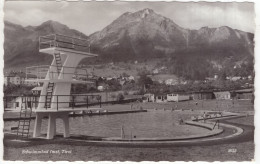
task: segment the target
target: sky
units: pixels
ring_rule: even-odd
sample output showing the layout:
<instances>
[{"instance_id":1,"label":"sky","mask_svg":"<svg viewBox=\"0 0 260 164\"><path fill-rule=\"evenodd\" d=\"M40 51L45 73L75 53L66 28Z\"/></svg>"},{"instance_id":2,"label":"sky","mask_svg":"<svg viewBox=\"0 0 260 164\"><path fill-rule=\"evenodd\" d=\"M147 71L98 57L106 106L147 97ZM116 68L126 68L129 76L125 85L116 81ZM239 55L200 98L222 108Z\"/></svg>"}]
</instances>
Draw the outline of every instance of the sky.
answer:
<instances>
[{"instance_id":1,"label":"sky","mask_svg":"<svg viewBox=\"0 0 260 164\"><path fill-rule=\"evenodd\" d=\"M78 30L88 35L101 30L108 25L122 14L126 12L135 12L145 8L149 8L161 15L169 18L182 27L189 29L198 29L205 26L212 27L228 26L232 28L254 33L255 27L254 18L255 20L254 3L249 2L239 3L240 2L228 3L221 2L216 3L200 2L199 3L193 2L118 2L69 2L61 1L63 2L37 1L39 2L25 1L20 2L16 1L6 1L4 7L4 19L11 22L25 26L31 25L33 26L37 26L48 20L52 20L57 21L70 27L70 28Z\"/></svg>"}]
</instances>

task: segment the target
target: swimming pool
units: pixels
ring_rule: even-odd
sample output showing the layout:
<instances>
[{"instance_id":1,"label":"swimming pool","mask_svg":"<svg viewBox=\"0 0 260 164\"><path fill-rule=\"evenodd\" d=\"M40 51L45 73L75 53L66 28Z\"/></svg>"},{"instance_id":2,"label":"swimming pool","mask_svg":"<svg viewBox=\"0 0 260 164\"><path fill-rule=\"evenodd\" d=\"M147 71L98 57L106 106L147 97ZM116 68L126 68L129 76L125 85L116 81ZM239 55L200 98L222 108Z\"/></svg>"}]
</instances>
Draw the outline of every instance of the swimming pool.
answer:
<instances>
[{"instance_id":1,"label":"swimming pool","mask_svg":"<svg viewBox=\"0 0 260 164\"><path fill-rule=\"evenodd\" d=\"M180 125L178 121L182 118L183 120L190 119L192 116L202 114L198 111L187 111L153 110L148 110L147 112L135 113L108 115L93 116L71 117L70 120L70 133L74 135L96 136L101 137L121 137L121 133L123 128L125 138L130 138L134 137L139 138L168 138L184 136L193 135L197 135L202 134L208 132L208 130L203 128L187 125ZM12 126L17 126L17 122L13 121L6 121L4 126L4 130L9 131ZM57 133L62 133L62 123L60 119L57 119ZM46 133L47 127L47 120L43 120L42 133ZM34 120L32 120L30 130L32 133L34 125Z\"/></svg>"}]
</instances>

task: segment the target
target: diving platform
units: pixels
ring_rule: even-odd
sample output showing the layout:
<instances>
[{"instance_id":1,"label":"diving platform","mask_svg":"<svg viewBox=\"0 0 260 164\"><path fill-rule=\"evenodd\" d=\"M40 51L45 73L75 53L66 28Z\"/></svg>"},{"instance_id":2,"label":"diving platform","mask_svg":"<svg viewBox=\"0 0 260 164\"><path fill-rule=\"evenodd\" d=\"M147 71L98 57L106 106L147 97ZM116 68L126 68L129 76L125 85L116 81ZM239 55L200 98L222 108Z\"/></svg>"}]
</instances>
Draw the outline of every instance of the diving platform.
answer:
<instances>
[{"instance_id":1,"label":"diving platform","mask_svg":"<svg viewBox=\"0 0 260 164\"><path fill-rule=\"evenodd\" d=\"M88 41L84 39L57 34L53 34L39 37L39 52L54 56L51 65L34 66L26 68L26 81L35 81L43 83L43 85L40 96L39 96L37 108L32 111L36 113L36 119L34 129L33 137L39 137L41 134L42 119L48 117L48 124L47 139L52 139L56 133L56 119L63 119L64 137L69 137L69 113L74 112L91 110L88 106L90 101L100 105L101 110L101 97L98 95L71 95L71 84L76 83L84 83L88 84L95 83L96 79L91 75L89 75L87 70L78 67L78 65L83 58L95 57L99 56L90 52L90 45ZM77 108L77 105L81 106L87 104L87 108Z\"/></svg>"},{"instance_id":2,"label":"diving platform","mask_svg":"<svg viewBox=\"0 0 260 164\"><path fill-rule=\"evenodd\" d=\"M81 51L77 51L73 49L69 49L61 47L51 47L47 48L41 49L38 51L40 52L52 55L53 53L58 52L66 54L66 53L70 53L84 55L86 57L97 57L98 55L88 52Z\"/></svg>"}]
</instances>

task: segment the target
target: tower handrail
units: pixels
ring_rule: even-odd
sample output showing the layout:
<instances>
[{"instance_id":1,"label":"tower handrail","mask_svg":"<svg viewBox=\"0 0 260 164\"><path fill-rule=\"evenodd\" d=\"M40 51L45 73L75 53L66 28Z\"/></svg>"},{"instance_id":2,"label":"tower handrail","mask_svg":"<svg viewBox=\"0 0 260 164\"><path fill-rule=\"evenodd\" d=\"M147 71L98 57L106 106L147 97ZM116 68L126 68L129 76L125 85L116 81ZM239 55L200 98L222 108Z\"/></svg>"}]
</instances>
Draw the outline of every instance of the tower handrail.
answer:
<instances>
[{"instance_id":1,"label":"tower handrail","mask_svg":"<svg viewBox=\"0 0 260 164\"><path fill-rule=\"evenodd\" d=\"M39 49L41 49L53 47L70 48L68 49L82 50L82 48L89 48L86 50L90 51L89 46L90 48L90 43L88 40L74 37L64 35L60 34L49 34L51 35L41 36L39 38ZM41 47L44 45L45 47ZM46 45L47 45L49 46L46 47Z\"/></svg>"},{"instance_id":2,"label":"tower handrail","mask_svg":"<svg viewBox=\"0 0 260 164\"><path fill-rule=\"evenodd\" d=\"M49 69L52 67L57 68L57 66L55 65L42 65L40 66L34 66L26 67L26 79L44 79L49 72L49 79L53 79L54 77L58 78L59 76L59 73L63 75L59 77L63 80L65 74L66 75L72 75L74 76L73 79L82 80L84 81L84 79L87 80L97 80L93 78L91 78L91 75L87 73L88 71L88 70L83 68L77 67L71 67L63 66L63 68L61 72L59 72L55 69L53 70ZM75 71L71 72L69 71L72 70L75 69Z\"/></svg>"}]
</instances>

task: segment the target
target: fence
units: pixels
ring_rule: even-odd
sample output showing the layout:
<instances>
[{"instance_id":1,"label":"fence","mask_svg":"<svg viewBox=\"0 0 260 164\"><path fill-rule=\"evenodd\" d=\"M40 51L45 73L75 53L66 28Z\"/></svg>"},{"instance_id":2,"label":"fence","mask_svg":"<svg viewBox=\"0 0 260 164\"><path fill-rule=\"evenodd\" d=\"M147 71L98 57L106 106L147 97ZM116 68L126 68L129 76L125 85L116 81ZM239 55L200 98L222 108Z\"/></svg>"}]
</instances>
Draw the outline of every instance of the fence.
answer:
<instances>
[{"instance_id":1,"label":"fence","mask_svg":"<svg viewBox=\"0 0 260 164\"><path fill-rule=\"evenodd\" d=\"M102 104L100 95L52 95L52 100L54 100L50 103L52 104L52 108L55 107L55 109L59 110L59 107L63 106L65 106L61 104L66 104L66 108L70 108L72 109L80 107L85 107L87 108L91 106L99 106L101 109L101 104ZM4 102L4 110L6 110L9 108L16 108L16 107L20 109L23 108L23 102L26 102L25 106L26 105L36 109L37 108L39 104L45 104L45 109L48 110L47 105L47 101L45 101L47 99L47 95L42 95L38 96L4 96L3 100ZM40 101L41 97L45 97L43 99L44 101ZM64 100L64 96L66 100L67 99L69 100L67 101L61 101Z\"/></svg>"}]
</instances>

